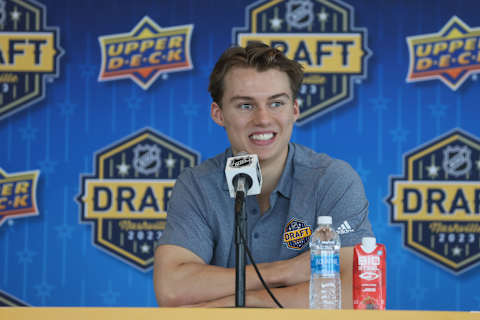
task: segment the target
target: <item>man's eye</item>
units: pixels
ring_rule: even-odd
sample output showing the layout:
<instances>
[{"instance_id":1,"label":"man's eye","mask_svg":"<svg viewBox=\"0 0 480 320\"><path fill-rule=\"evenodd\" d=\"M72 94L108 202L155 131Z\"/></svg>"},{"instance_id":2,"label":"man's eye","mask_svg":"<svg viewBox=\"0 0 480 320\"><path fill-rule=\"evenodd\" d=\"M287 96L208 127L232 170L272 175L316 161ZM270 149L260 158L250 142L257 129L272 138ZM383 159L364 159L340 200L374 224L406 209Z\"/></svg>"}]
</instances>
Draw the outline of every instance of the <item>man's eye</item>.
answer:
<instances>
[{"instance_id":1,"label":"man's eye","mask_svg":"<svg viewBox=\"0 0 480 320\"><path fill-rule=\"evenodd\" d=\"M249 110L253 109L253 106L250 104L241 104L239 107L239 109L244 110Z\"/></svg>"},{"instance_id":2,"label":"man's eye","mask_svg":"<svg viewBox=\"0 0 480 320\"><path fill-rule=\"evenodd\" d=\"M280 101L274 101L276 102L272 102L271 105L271 106L275 108L280 107L284 105L284 102Z\"/></svg>"}]
</instances>

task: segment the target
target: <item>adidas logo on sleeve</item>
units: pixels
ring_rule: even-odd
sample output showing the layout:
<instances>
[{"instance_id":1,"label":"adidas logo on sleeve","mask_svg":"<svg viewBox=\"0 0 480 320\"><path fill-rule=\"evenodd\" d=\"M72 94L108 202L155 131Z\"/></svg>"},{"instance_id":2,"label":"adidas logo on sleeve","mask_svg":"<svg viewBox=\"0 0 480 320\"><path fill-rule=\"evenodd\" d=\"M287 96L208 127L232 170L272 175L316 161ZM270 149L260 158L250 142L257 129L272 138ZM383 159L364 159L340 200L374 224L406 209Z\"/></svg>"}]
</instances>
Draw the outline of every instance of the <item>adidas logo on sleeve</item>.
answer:
<instances>
[{"instance_id":1,"label":"adidas logo on sleeve","mask_svg":"<svg viewBox=\"0 0 480 320\"><path fill-rule=\"evenodd\" d=\"M355 231L354 230L346 220L336 229L336 231L339 235L344 234L350 233Z\"/></svg>"}]
</instances>

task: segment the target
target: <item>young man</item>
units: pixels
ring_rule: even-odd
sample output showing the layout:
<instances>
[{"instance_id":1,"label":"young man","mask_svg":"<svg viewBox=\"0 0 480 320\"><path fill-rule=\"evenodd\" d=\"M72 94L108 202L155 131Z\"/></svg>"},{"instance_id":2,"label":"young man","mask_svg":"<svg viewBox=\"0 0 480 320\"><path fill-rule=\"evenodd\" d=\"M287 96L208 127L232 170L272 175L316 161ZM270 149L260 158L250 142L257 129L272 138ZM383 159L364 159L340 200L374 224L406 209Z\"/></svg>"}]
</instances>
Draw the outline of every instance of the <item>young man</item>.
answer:
<instances>
[{"instance_id":1,"label":"young man","mask_svg":"<svg viewBox=\"0 0 480 320\"><path fill-rule=\"evenodd\" d=\"M332 215L334 228L348 224L349 232L341 235L342 246L340 254L343 308L352 308L352 294L351 287L353 246L364 236L373 236L368 218L368 205L360 179L350 166L343 162L290 142L293 126L300 113L296 99L303 77L302 67L295 61L288 59L278 50L259 43L252 43L245 48L237 47L227 49L216 64L210 78L209 90L212 96L211 117L219 125L225 128L232 148L192 169L186 169L177 180L169 206L166 228L155 253L154 284L159 306L235 306L235 278L234 201L230 198L224 172L226 159L243 151L259 157L263 180L261 195L247 197L245 206L248 224L248 245L263 277L279 301L286 307L308 308L310 267L307 231L302 238L293 241L283 238L286 232L300 228L315 229L317 215ZM264 289L250 264L246 269L246 305L254 307L276 307L275 303Z\"/></svg>"}]
</instances>

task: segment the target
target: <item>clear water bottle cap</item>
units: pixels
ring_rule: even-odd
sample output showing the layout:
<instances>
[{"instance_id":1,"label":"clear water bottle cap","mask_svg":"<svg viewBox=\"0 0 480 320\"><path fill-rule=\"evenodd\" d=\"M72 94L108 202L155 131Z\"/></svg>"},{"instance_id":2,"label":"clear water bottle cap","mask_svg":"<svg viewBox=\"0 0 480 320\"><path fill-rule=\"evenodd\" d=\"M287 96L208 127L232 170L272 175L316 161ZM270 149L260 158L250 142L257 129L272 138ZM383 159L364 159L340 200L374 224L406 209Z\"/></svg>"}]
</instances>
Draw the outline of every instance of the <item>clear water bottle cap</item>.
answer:
<instances>
[{"instance_id":1,"label":"clear water bottle cap","mask_svg":"<svg viewBox=\"0 0 480 320\"><path fill-rule=\"evenodd\" d=\"M317 219L317 224L330 224L331 226L332 222L332 217L330 216L318 216Z\"/></svg>"},{"instance_id":2,"label":"clear water bottle cap","mask_svg":"<svg viewBox=\"0 0 480 320\"><path fill-rule=\"evenodd\" d=\"M372 251L376 246L376 238L374 237L363 237L362 240L362 246L368 253L368 251Z\"/></svg>"}]
</instances>

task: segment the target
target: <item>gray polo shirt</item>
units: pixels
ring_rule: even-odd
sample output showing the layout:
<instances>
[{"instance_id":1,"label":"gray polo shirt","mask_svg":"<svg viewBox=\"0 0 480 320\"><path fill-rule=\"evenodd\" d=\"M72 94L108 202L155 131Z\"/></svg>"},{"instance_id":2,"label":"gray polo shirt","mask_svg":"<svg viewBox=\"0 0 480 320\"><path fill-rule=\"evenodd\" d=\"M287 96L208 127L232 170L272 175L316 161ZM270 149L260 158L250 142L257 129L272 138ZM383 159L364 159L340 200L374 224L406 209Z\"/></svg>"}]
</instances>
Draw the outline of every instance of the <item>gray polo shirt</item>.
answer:
<instances>
[{"instance_id":1,"label":"gray polo shirt","mask_svg":"<svg viewBox=\"0 0 480 320\"><path fill-rule=\"evenodd\" d=\"M270 196L270 209L262 215L255 195L246 198L246 210L248 225L248 245L256 263L268 262L292 258L307 250L310 236L315 227L317 215L332 215L334 229L339 232L342 246L352 246L360 242L363 236L373 236L368 217L368 204L360 178L354 170L346 163L323 154L319 154L301 145L290 143L286 165L277 186ZM224 172L226 159L233 155L229 148L226 152L208 160L196 167L185 169L177 180L169 203L166 227L159 243L181 246L191 251L200 257L208 264L226 267L235 267L234 214L234 199L230 198Z\"/></svg>"}]
</instances>

